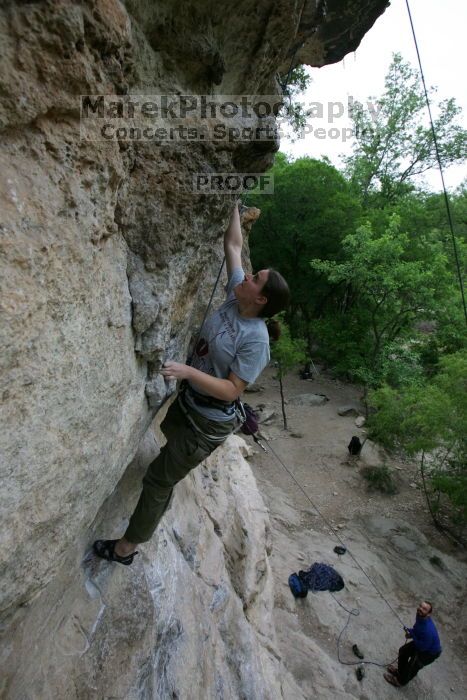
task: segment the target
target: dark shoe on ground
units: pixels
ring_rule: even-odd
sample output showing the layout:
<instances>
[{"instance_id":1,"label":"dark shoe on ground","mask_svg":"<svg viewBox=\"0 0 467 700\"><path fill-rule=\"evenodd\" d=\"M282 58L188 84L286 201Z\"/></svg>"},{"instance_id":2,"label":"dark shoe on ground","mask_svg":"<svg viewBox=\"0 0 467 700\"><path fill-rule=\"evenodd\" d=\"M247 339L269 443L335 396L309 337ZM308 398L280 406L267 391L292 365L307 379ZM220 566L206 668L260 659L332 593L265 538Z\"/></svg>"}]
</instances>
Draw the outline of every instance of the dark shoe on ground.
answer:
<instances>
[{"instance_id":1,"label":"dark shoe on ground","mask_svg":"<svg viewBox=\"0 0 467 700\"><path fill-rule=\"evenodd\" d=\"M390 674L397 676L398 672L398 670L397 666L393 665L389 665L387 669Z\"/></svg>"},{"instance_id":2,"label":"dark shoe on ground","mask_svg":"<svg viewBox=\"0 0 467 700\"><path fill-rule=\"evenodd\" d=\"M115 553L115 546L118 540L98 540L93 543L93 549L96 555L110 562L116 562L127 566L132 564L134 557L138 552L136 551L129 555L123 557Z\"/></svg>"},{"instance_id":3,"label":"dark shoe on ground","mask_svg":"<svg viewBox=\"0 0 467 700\"><path fill-rule=\"evenodd\" d=\"M384 676L385 680L390 684L396 687L401 687L401 685L399 681L396 676L391 674L392 673L385 673Z\"/></svg>"},{"instance_id":4,"label":"dark shoe on ground","mask_svg":"<svg viewBox=\"0 0 467 700\"><path fill-rule=\"evenodd\" d=\"M363 666L359 666L356 670L356 676L359 681L362 681L365 676L365 671Z\"/></svg>"},{"instance_id":5,"label":"dark shoe on ground","mask_svg":"<svg viewBox=\"0 0 467 700\"><path fill-rule=\"evenodd\" d=\"M352 650L356 657L357 657L360 659L364 659L364 655L359 649L358 645L356 644L355 643L352 647Z\"/></svg>"}]
</instances>

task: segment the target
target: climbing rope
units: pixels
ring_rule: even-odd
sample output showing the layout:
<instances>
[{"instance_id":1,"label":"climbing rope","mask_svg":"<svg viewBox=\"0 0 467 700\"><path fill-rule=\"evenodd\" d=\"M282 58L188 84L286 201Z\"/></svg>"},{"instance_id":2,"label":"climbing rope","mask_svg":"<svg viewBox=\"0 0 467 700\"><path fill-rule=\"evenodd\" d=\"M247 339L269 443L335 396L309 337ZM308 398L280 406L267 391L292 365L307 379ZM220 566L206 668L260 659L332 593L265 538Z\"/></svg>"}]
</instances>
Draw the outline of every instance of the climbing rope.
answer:
<instances>
[{"instance_id":1,"label":"climbing rope","mask_svg":"<svg viewBox=\"0 0 467 700\"><path fill-rule=\"evenodd\" d=\"M268 440L264 436L260 435L261 439L266 441L270 450L278 462L288 474L336 538L346 550L351 558L395 616L404 629L404 624L398 614L379 589L376 584L363 568L336 531L329 522L298 481L290 470L276 452ZM224 256L214 285L204 315L194 347L198 342L213 300L225 263L225 256ZM338 659L340 663L348 665L358 665L363 662L345 662L340 659L340 641L343 634L349 623L352 616L358 616L361 612L356 609L347 610L338 600L334 598L339 605L349 614L348 620L339 635L337 643ZM375 662L367 661L366 664L371 664L381 666L388 665ZM187 363L191 365L192 354Z\"/></svg>"},{"instance_id":2,"label":"climbing rope","mask_svg":"<svg viewBox=\"0 0 467 700\"><path fill-rule=\"evenodd\" d=\"M449 200L445 184L443 169L441 162L438 144L432 115L430 102L427 89L417 40L409 4L409 0L406 0L406 4L417 56L428 111L437 160L441 178L447 214L451 235L453 248L462 300L465 320L467 325L467 310L460 264L454 230Z\"/></svg>"},{"instance_id":3,"label":"climbing rope","mask_svg":"<svg viewBox=\"0 0 467 700\"><path fill-rule=\"evenodd\" d=\"M374 588L379 596L383 600L405 630L405 626L398 614L380 590L376 584L363 568L344 542L338 533L332 526L317 506L309 496L294 475L275 451L270 442L265 437L261 435L261 439L266 441L270 450L278 462L288 474L304 495L329 529L345 549L351 558L370 583ZM369 665L375 665L381 667L385 667L395 662L397 658L387 663L361 660L357 662L347 662L342 660L340 654L340 646L342 637L349 624L352 617L358 617L360 614L360 610L356 608L347 609L331 592L331 594L335 601L344 611L348 613L348 618L337 639L337 657L339 662L344 665L354 666L356 665L360 666L364 664Z\"/></svg>"},{"instance_id":4,"label":"climbing rope","mask_svg":"<svg viewBox=\"0 0 467 700\"><path fill-rule=\"evenodd\" d=\"M287 75L285 80L283 83L280 79L280 77L278 74L277 78L283 92L283 94L289 97L289 107L291 103L291 96L287 92L287 90L289 83L290 76L293 69L293 65L297 52L304 46L305 41L298 46L293 55L291 61Z\"/></svg>"},{"instance_id":5,"label":"climbing rope","mask_svg":"<svg viewBox=\"0 0 467 700\"><path fill-rule=\"evenodd\" d=\"M385 667L396 662L398 657L387 663L383 663L372 661L364 660L348 662L349 661L343 661L340 656L340 649L341 639L350 622L352 615L356 617L360 615L360 610L355 608L351 609L347 609L335 596L331 591L331 595L336 603L346 612L348 613L348 618L344 626L340 632L337 641L337 657L339 662L343 665L355 666L367 665L374 665L380 667Z\"/></svg>"},{"instance_id":6,"label":"climbing rope","mask_svg":"<svg viewBox=\"0 0 467 700\"><path fill-rule=\"evenodd\" d=\"M332 526L301 485L290 470L281 459L271 445L271 443L262 436L262 439L266 441L273 455L292 479L333 534L346 549L351 558L370 583L398 620L403 628L404 624L398 614L389 602L381 592L376 584L363 568L342 539L336 530Z\"/></svg>"},{"instance_id":7,"label":"climbing rope","mask_svg":"<svg viewBox=\"0 0 467 700\"><path fill-rule=\"evenodd\" d=\"M200 328L193 346L193 350L190 355L188 359L186 364L191 365L193 355L198 343L208 314L220 279L225 262L225 257L224 255L221 265L214 285L212 291L210 298L205 311Z\"/></svg>"},{"instance_id":8,"label":"climbing rope","mask_svg":"<svg viewBox=\"0 0 467 700\"><path fill-rule=\"evenodd\" d=\"M286 78L284 82L282 82L279 75L277 73L277 78L283 92L283 94L287 94L287 90L291 73L293 69L293 65L297 54L300 49L304 46L306 39L300 44L298 46L292 56L288 72ZM300 13L294 38L295 39L298 33L300 27L300 23L307 0L304 0ZM289 107L291 103L291 97L289 94Z\"/></svg>"},{"instance_id":9,"label":"climbing rope","mask_svg":"<svg viewBox=\"0 0 467 700\"><path fill-rule=\"evenodd\" d=\"M217 276L210 298L207 306L205 312L200 328L198 336L198 341L202 330L208 314L219 282L225 262L225 256L224 256Z\"/></svg>"},{"instance_id":10,"label":"climbing rope","mask_svg":"<svg viewBox=\"0 0 467 700\"><path fill-rule=\"evenodd\" d=\"M344 542L338 533L332 526L315 503L310 497L290 470L276 452L268 440L260 434L260 438L266 441L270 450L278 462L288 474L314 509L322 519L329 529L347 552L356 565L368 580L382 600L383 600L399 622L404 629L404 624L398 614L380 590L376 584L363 568ZM352 617L356 617L360 615L360 610L355 608L348 609L331 594L335 601L344 611L348 613L348 618L337 639L337 657L339 662L344 665L352 666L356 665L360 666L364 664L369 665L375 665L384 668L389 664L372 661L366 661L362 660L355 662L347 662L342 660L340 654L340 649L341 639L350 622ZM194 347L195 348L198 342L208 314L225 264L225 256L224 256L206 308L200 328ZM257 437L253 434L255 441L262 447ZM191 364L193 352L187 362L187 364Z\"/></svg>"},{"instance_id":11,"label":"climbing rope","mask_svg":"<svg viewBox=\"0 0 467 700\"><path fill-rule=\"evenodd\" d=\"M207 317L211 307L212 303L226 260L224 255L221 265L214 285L212 290L211 295L204 314L200 328L193 347L193 351L187 361L187 364L191 364L192 359L194 351L198 343ZM240 196L240 200L243 206L247 206L245 204L246 193L242 193Z\"/></svg>"}]
</instances>

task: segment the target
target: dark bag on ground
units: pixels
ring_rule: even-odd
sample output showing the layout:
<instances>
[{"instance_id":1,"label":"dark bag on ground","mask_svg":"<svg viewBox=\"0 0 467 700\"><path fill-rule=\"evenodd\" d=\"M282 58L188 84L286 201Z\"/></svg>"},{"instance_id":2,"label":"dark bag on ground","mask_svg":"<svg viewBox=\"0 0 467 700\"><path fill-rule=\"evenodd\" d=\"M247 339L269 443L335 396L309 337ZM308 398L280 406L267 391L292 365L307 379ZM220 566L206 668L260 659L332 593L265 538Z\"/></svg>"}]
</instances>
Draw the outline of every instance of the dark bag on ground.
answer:
<instances>
[{"instance_id":1,"label":"dark bag on ground","mask_svg":"<svg viewBox=\"0 0 467 700\"><path fill-rule=\"evenodd\" d=\"M341 590L344 586L344 581L341 575L330 565L323 563L314 563L307 571L301 570L297 574L295 573L289 577L289 586L294 597L305 597L308 591L329 591L333 592Z\"/></svg>"},{"instance_id":2,"label":"dark bag on ground","mask_svg":"<svg viewBox=\"0 0 467 700\"><path fill-rule=\"evenodd\" d=\"M295 598L306 598L308 591L303 583L297 573L292 573L289 577L288 581L291 591Z\"/></svg>"},{"instance_id":3,"label":"dark bag on ground","mask_svg":"<svg viewBox=\"0 0 467 700\"><path fill-rule=\"evenodd\" d=\"M348 446L348 450L351 456L358 456L360 453L362 448L362 444L358 436L352 436L351 440Z\"/></svg>"},{"instance_id":4,"label":"dark bag on ground","mask_svg":"<svg viewBox=\"0 0 467 700\"><path fill-rule=\"evenodd\" d=\"M340 574L330 565L323 563L314 563L307 571L299 571L299 576L303 583L307 586L308 590L317 591L324 591L328 590L333 592L341 590L344 586L344 581Z\"/></svg>"}]
</instances>

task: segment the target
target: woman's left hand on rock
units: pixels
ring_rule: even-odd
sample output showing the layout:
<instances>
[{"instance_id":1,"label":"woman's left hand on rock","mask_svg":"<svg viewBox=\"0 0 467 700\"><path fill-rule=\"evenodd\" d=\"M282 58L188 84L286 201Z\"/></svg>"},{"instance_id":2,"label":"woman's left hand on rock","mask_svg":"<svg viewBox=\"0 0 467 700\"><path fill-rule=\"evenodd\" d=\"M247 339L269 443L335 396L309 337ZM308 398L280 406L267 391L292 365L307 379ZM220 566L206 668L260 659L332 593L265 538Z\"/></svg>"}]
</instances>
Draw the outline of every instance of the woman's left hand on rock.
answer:
<instances>
[{"instance_id":1,"label":"woman's left hand on rock","mask_svg":"<svg viewBox=\"0 0 467 700\"><path fill-rule=\"evenodd\" d=\"M191 367L185 364L171 361L165 362L160 371L162 375L166 378L171 379L188 379L190 372Z\"/></svg>"}]
</instances>

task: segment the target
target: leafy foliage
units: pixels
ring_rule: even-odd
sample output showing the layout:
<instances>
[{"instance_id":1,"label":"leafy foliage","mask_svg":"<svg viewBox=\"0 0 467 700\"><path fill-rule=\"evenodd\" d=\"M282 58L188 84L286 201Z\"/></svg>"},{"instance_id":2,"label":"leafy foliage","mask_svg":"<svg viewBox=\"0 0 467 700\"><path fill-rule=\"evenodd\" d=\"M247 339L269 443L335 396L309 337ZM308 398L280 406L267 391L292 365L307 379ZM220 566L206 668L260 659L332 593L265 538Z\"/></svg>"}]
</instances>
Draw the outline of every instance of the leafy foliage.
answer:
<instances>
[{"instance_id":1,"label":"leafy foliage","mask_svg":"<svg viewBox=\"0 0 467 700\"><path fill-rule=\"evenodd\" d=\"M305 91L312 81L311 77L303 65L299 65L280 78L280 82L285 100L284 104L279 113L279 122L283 117L292 128L292 141L293 139L293 133L298 134L304 127L309 116L309 111L305 110L297 98Z\"/></svg>"},{"instance_id":2,"label":"leafy foliage","mask_svg":"<svg viewBox=\"0 0 467 700\"><path fill-rule=\"evenodd\" d=\"M283 154L278 154L272 172L274 179L274 197L252 196L248 197L248 204L259 207L263 213L254 228L254 233L251 238L251 257L254 268L274 267L288 280L292 297L289 319L293 333L308 338L310 318L318 314L330 291L330 287L322 275L314 273L308 261L319 256L328 259L337 259L342 255L341 248L342 237L353 231L361 213L360 205L343 177L330 163L302 157L291 164Z\"/></svg>"},{"instance_id":3,"label":"leafy foliage","mask_svg":"<svg viewBox=\"0 0 467 700\"><path fill-rule=\"evenodd\" d=\"M430 483L431 492L427 493L435 519L443 517L444 497L448 499L451 519L464 526L467 522L467 437L465 429L467 422L467 351L463 350L440 359L440 372L430 380L421 381L399 390L384 386L370 394L370 401L377 410L368 420L371 437L389 448L398 448L410 455L420 455L422 474Z\"/></svg>"},{"instance_id":4,"label":"leafy foliage","mask_svg":"<svg viewBox=\"0 0 467 700\"><path fill-rule=\"evenodd\" d=\"M443 194L413 192L400 199L393 205L383 208L367 208L366 213L374 231L382 235L395 213L400 217L400 229L406 232L409 239L405 254L411 259L418 260L428 268L432 265L432 246L427 244L427 240L432 241L445 253L450 280L446 279L445 294L438 295L439 303L436 308L436 312L417 319L416 327L419 331L417 341L418 346L417 351L425 369L431 372L435 371L438 359L444 353L452 353L464 347L466 336L465 320L451 233L446 214L446 207ZM456 233L455 241L461 270L465 270L467 262L467 189L464 183L450 196L450 205Z\"/></svg>"},{"instance_id":5,"label":"leafy foliage","mask_svg":"<svg viewBox=\"0 0 467 700\"><path fill-rule=\"evenodd\" d=\"M347 235L342 242L344 262L314 259L311 263L312 268L322 273L335 288L334 308L330 309L322 322L315 325L327 356L331 358L344 347L347 370L351 376L373 386L387 378L391 355L398 356L394 351L394 342L414 335L414 323L417 318L434 318L438 309L452 293L452 281L446 256L441 245L430 236L422 234L423 244L419 243L423 256L417 256L408 235L400 230L400 218L393 214L386 230L379 234L375 233L369 223L360 226L355 233ZM413 355L411 364L417 365ZM404 352L408 360L408 349Z\"/></svg>"},{"instance_id":6,"label":"leafy foliage","mask_svg":"<svg viewBox=\"0 0 467 700\"><path fill-rule=\"evenodd\" d=\"M427 121L426 104L422 85L418 73L399 54L395 54L385 79L385 91L381 97L373 101L373 110L366 112L357 102L351 114L356 140L354 154L346 159L347 173L366 201L371 194L377 193L379 198L385 202L392 202L413 188L413 178L437 166L436 150L431 128ZM465 159L467 155L467 132L455 121L461 111L453 98L438 103L438 116L433 120L441 163L446 166ZM431 94L436 91L432 87Z\"/></svg>"},{"instance_id":7,"label":"leafy foliage","mask_svg":"<svg viewBox=\"0 0 467 700\"><path fill-rule=\"evenodd\" d=\"M340 373L369 387L380 388L371 398L378 413L370 418L372 437L384 445L418 456L429 508L438 525L456 520L458 531L467 520L466 443L462 430L466 422L465 362L466 330L456 261L464 269L467 262L467 180L450 198L458 259L454 253L443 195L420 191L420 176L437 164L433 137L428 122L425 101L417 72L398 55L394 56L386 78L384 94L374 102L371 114L356 103L352 117L357 135L353 156L346 159L346 171L342 175L327 160L299 159L293 162L278 153L273 170L275 190L274 198L250 194L248 203L263 210L251 239L251 255L255 268L275 266L289 281L293 301L288 316L292 338L306 339L308 355L317 354ZM445 168L467 156L467 132L458 123L459 108L451 98L435 106L435 126L441 162ZM302 74L295 75L298 91Z\"/></svg>"},{"instance_id":8,"label":"leafy foliage","mask_svg":"<svg viewBox=\"0 0 467 700\"><path fill-rule=\"evenodd\" d=\"M398 494L398 490L390 470L386 465L381 466L369 466L363 467L360 471L362 475L368 483L368 490L373 491L378 491L390 495Z\"/></svg>"}]
</instances>

